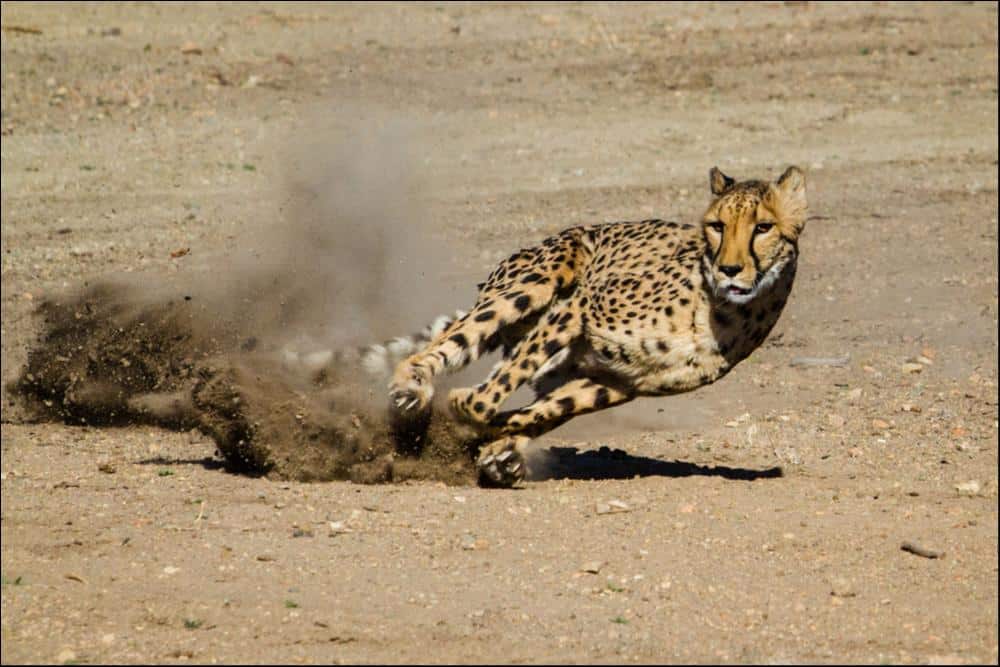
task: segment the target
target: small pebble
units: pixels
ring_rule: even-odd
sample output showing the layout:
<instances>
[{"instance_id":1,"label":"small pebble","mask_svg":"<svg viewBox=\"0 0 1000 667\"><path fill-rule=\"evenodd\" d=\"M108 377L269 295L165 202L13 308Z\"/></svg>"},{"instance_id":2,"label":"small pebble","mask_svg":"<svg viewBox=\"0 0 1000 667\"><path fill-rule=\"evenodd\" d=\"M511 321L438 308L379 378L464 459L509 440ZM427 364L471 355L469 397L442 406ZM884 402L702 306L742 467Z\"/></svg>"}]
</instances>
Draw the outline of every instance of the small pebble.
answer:
<instances>
[{"instance_id":1,"label":"small pebble","mask_svg":"<svg viewBox=\"0 0 1000 667\"><path fill-rule=\"evenodd\" d=\"M975 496L979 494L981 490L981 484L976 480L971 480L954 486L959 495L964 496Z\"/></svg>"},{"instance_id":2,"label":"small pebble","mask_svg":"<svg viewBox=\"0 0 1000 667\"><path fill-rule=\"evenodd\" d=\"M857 594L852 584L848 579L841 577L836 577L831 582L831 595L842 598L855 597Z\"/></svg>"},{"instance_id":3,"label":"small pebble","mask_svg":"<svg viewBox=\"0 0 1000 667\"><path fill-rule=\"evenodd\" d=\"M611 500L606 502L598 502L596 505L596 513L599 515L627 512L631 510L628 505L622 501L618 500Z\"/></svg>"}]
</instances>

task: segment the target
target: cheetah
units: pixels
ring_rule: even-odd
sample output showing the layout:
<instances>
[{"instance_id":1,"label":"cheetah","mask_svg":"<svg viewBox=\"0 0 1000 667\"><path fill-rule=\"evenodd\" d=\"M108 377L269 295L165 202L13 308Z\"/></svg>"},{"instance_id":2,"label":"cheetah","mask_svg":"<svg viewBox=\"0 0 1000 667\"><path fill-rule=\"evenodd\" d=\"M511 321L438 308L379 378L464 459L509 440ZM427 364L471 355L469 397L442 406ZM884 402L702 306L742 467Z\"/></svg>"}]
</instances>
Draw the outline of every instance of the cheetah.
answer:
<instances>
[{"instance_id":1,"label":"cheetah","mask_svg":"<svg viewBox=\"0 0 1000 667\"><path fill-rule=\"evenodd\" d=\"M576 416L618 406L641 396L665 396L690 391L720 379L764 341L787 303L796 270L799 237L805 225L807 209L804 172L792 165L774 182L751 180L737 182L715 167L709 171L712 200L697 225L655 219L571 227L503 260L480 286L477 299L470 311L442 320L425 346L398 362L389 387L390 407L399 416L430 410L435 375L456 370L492 351L502 348L502 357L482 384L450 391L447 402L456 417L476 427L484 436L477 463L481 485L511 487L525 477L525 444ZM536 392L535 401L523 408L501 411L504 401L525 382Z\"/></svg>"}]
</instances>

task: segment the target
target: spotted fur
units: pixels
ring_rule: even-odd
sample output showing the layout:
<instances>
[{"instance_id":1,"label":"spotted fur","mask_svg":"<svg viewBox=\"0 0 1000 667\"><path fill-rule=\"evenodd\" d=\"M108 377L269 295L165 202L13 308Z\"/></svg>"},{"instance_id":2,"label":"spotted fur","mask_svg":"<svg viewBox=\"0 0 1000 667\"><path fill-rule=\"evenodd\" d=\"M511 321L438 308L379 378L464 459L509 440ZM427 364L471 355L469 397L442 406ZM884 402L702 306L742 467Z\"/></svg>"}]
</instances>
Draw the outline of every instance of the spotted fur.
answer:
<instances>
[{"instance_id":1,"label":"spotted fur","mask_svg":"<svg viewBox=\"0 0 1000 667\"><path fill-rule=\"evenodd\" d=\"M660 396L689 391L719 379L763 342L783 310L795 275L799 236L806 220L805 177L797 167L791 167L775 182L733 180L715 168L709 173L713 199L698 225L656 219L573 227L512 255L498 265L482 285L473 309L448 324L427 345L398 364L389 389L397 411L427 410L433 394L433 377L457 369L494 349L503 348L503 357L482 384L451 391L448 401L455 414L495 438L480 454L480 469L486 481L507 485L525 474L519 452L527 441L579 415L627 402L638 396ZM534 388L537 400L522 409L501 411L504 401L523 383Z\"/></svg>"}]
</instances>

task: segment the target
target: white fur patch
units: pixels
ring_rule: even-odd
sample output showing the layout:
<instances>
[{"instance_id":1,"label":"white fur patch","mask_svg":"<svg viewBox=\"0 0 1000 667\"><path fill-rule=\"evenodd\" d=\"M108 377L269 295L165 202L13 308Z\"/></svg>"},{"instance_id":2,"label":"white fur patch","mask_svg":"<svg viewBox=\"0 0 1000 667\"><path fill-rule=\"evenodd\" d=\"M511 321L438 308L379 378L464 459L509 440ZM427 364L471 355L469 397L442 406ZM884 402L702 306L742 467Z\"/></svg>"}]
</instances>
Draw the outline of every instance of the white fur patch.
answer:
<instances>
[{"instance_id":1,"label":"white fur patch","mask_svg":"<svg viewBox=\"0 0 1000 667\"><path fill-rule=\"evenodd\" d=\"M412 354L416 351L417 347L416 343L411 338L405 337L398 337L389 342L386 346L388 352L394 360L400 360Z\"/></svg>"},{"instance_id":2,"label":"white fur patch","mask_svg":"<svg viewBox=\"0 0 1000 667\"><path fill-rule=\"evenodd\" d=\"M571 351L570 347L564 347L547 359L531 378L531 382L534 383L547 374L564 363L568 357Z\"/></svg>"},{"instance_id":3,"label":"white fur patch","mask_svg":"<svg viewBox=\"0 0 1000 667\"><path fill-rule=\"evenodd\" d=\"M714 293L721 296L732 303L740 305L750 302L763 292L767 291L777 280L788 263L787 259L776 263L770 267L760 280L755 283L748 293L742 294L730 292L728 288L735 283L727 280L720 284L717 280L708 258L704 256L703 261L706 270L704 274L710 287Z\"/></svg>"}]
</instances>

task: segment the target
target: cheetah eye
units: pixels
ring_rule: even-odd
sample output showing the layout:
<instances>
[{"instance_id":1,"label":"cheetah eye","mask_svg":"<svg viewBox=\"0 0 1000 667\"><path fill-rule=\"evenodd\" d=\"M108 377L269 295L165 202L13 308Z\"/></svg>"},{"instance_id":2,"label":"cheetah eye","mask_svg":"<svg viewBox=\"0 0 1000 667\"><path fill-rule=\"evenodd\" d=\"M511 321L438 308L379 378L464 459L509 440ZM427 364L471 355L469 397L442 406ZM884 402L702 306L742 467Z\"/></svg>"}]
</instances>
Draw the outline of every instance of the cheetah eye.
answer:
<instances>
[{"instance_id":1,"label":"cheetah eye","mask_svg":"<svg viewBox=\"0 0 1000 667\"><path fill-rule=\"evenodd\" d=\"M707 227L719 234L723 233L725 229L725 224L720 221L716 221L705 223Z\"/></svg>"},{"instance_id":2,"label":"cheetah eye","mask_svg":"<svg viewBox=\"0 0 1000 667\"><path fill-rule=\"evenodd\" d=\"M755 225L755 233L760 234L764 234L771 230L774 226L774 223L766 222L762 222Z\"/></svg>"}]
</instances>

